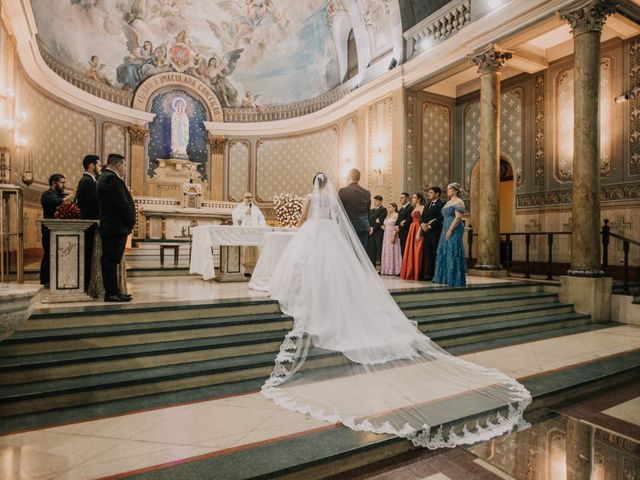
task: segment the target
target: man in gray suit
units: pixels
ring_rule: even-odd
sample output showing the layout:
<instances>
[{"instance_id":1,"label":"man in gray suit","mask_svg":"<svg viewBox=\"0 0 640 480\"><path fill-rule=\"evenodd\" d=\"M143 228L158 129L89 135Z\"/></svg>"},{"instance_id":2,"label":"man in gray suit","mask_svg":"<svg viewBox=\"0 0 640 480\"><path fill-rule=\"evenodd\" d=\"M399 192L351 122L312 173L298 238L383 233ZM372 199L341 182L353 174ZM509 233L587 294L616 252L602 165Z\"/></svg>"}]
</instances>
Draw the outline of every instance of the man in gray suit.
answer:
<instances>
[{"instance_id":1,"label":"man in gray suit","mask_svg":"<svg viewBox=\"0 0 640 480\"><path fill-rule=\"evenodd\" d=\"M369 213L371 205L371 193L359 185L361 175L360 171L356 169L351 169L348 174L349 185L339 190L339 197L352 224L366 252L368 243L369 231Z\"/></svg>"}]
</instances>

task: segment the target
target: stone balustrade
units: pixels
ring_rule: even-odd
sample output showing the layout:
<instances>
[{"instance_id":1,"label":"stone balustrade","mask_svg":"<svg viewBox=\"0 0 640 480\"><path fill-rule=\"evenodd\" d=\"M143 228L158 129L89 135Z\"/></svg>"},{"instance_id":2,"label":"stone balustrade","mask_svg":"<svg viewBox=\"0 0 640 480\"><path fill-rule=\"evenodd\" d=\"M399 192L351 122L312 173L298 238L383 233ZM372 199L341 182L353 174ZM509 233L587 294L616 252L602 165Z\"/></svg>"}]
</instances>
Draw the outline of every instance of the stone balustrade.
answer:
<instances>
[{"instance_id":1,"label":"stone balustrade","mask_svg":"<svg viewBox=\"0 0 640 480\"><path fill-rule=\"evenodd\" d=\"M455 0L450 2L416 25L403 34L407 43L407 57L408 59L418 54L426 48L430 47L456 33L466 25L471 22L471 0Z\"/></svg>"}]
</instances>

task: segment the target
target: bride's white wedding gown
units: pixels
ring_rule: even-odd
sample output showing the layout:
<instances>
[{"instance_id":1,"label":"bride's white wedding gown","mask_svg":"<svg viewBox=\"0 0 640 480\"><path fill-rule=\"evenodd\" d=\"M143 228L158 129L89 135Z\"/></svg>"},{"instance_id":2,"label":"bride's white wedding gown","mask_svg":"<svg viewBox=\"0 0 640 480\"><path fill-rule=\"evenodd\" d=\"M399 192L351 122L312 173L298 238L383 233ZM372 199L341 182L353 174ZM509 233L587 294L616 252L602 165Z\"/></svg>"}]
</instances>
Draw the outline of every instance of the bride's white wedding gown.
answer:
<instances>
[{"instance_id":1,"label":"bride's white wedding gown","mask_svg":"<svg viewBox=\"0 0 640 480\"><path fill-rule=\"evenodd\" d=\"M471 443L506 433L516 426L526 425L522 418L523 411L532 399L523 385L494 369L488 369L459 359L444 351L418 330L416 323L406 318L383 284L363 249L331 183L322 175L316 179L311 199L309 218L293 237L272 275L270 295L279 301L282 311L294 317L294 329L288 333L276 359L274 371L262 389L263 394L285 408L308 414L318 419L341 423L353 429L392 434L408 438L417 445L433 448Z\"/></svg>"}]
</instances>

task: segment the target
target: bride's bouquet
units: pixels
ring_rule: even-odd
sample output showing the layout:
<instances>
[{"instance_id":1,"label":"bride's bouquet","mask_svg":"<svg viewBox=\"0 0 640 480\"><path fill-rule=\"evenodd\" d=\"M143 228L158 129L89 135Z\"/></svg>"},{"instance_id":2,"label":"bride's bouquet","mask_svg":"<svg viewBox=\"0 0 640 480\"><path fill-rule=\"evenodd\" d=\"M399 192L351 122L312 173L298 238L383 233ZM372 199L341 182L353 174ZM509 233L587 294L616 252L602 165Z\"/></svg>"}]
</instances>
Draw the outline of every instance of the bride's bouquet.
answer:
<instances>
[{"instance_id":1,"label":"bride's bouquet","mask_svg":"<svg viewBox=\"0 0 640 480\"><path fill-rule=\"evenodd\" d=\"M273 197L274 208L278 222L281 227L295 227L299 220L302 212L303 198L289 193L282 193Z\"/></svg>"}]
</instances>

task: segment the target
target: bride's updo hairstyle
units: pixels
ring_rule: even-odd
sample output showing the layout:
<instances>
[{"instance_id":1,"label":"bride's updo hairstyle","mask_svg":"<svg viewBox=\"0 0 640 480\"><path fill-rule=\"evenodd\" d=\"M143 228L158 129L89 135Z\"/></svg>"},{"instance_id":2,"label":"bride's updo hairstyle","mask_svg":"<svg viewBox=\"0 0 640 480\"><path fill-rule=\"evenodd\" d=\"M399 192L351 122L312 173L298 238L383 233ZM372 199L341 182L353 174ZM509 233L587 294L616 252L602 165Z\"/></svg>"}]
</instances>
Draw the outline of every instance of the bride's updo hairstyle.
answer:
<instances>
[{"instance_id":1,"label":"bride's updo hairstyle","mask_svg":"<svg viewBox=\"0 0 640 480\"><path fill-rule=\"evenodd\" d=\"M315 185L317 179L319 189L323 189L327 183L328 179L324 173L323 172L319 172L314 176L312 184Z\"/></svg>"}]
</instances>

